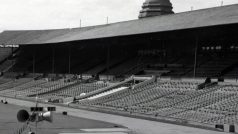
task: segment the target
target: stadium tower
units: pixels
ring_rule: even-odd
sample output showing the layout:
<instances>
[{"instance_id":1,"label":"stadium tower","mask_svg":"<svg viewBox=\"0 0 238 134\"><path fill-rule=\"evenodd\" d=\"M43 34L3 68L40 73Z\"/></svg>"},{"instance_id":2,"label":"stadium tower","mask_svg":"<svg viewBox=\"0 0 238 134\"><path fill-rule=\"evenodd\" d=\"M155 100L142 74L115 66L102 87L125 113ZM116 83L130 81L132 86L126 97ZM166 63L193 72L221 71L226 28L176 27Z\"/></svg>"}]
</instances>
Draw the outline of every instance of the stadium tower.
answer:
<instances>
[{"instance_id":1,"label":"stadium tower","mask_svg":"<svg viewBox=\"0 0 238 134\"><path fill-rule=\"evenodd\" d=\"M146 0L143 4L141 12L140 10L139 18L143 18L155 16L170 14L171 14L175 13L172 10L173 8L171 3L170 0Z\"/></svg>"}]
</instances>

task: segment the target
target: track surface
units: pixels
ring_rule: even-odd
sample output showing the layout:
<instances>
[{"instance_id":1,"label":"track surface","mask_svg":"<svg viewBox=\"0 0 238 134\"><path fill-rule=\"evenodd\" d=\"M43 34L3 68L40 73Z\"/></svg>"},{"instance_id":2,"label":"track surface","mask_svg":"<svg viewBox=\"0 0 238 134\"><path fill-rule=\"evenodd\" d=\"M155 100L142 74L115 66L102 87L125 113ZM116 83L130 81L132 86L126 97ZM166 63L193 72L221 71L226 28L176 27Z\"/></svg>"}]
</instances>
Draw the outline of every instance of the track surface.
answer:
<instances>
[{"instance_id":1,"label":"track surface","mask_svg":"<svg viewBox=\"0 0 238 134\"><path fill-rule=\"evenodd\" d=\"M115 124L99 121L82 118L77 118L70 116L64 116L60 114L54 114L54 121L53 123L43 122L38 124L38 127L37 134L57 134L61 132L80 132L80 129L95 128L112 128L116 125ZM7 105L0 103L0 134L14 134L15 131L23 126L23 124L18 122L16 118L17 113L20 109L24 109L28 110L29 108L22 107L10 104ZM30 127L34 132L35 130L35 124L31 124ZM27 133L22 133L25 134Z\"/></svg>"},{"instance_id":2,"label":"track surface","mask_svg":"<svg viewBox=\"0 0 238 134\"><path fill-rule=\"evenodd\" d=\"M101 121L109 122L114 124L118 124L127 127L137 134L225 134L224 132L220 132L202 129L177 125L164 123L154 121L150 121L141 119L127 117L109 114L102 113L89 111L78 109L68 108L66 107L56 106L57 110L57 112L67 111L70 115L77 117L84 118ZM34 103L32 102L21 100L12 99L8 99L8 101L12 104L29 107L34 105ZM47 106L53 106L51 105L41 104Z\"/></svg>"}]
</instances>

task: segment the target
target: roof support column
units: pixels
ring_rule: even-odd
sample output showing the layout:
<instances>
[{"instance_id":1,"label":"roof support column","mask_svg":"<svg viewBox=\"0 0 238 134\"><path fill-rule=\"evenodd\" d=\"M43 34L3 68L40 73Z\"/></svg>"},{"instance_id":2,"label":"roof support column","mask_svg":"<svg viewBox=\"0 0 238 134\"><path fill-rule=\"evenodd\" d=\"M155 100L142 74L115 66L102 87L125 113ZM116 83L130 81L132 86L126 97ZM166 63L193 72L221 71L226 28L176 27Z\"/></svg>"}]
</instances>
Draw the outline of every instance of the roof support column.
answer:
<instances>
[{"instance_id":1,"label":"roof support column","mask_svg":"<svg viewBox=\"0 0 238 134\"><path fill-rule=\"evenodd\" d=\"M55 48L56 47L52 46L52 74L54 74L55 70Z\"/></svg>"},{"instance_id":2,"label":"roof support column","mask_svg":"<svg viewBox=\"0 0 238 134\"><path fill-rule=\"evenodd\" d=\"M69 46L68 49L68 72L70 75L71 71L71 46Z\"/></svg>"},{"instance_id":3,"label":"roof support column","mask_svg":"<svg viewBox=\"0 0 238 134\"><path fill-rule=\"evenodd\" d=\"M12 70L13 73L14 71L14 67L12 66L14 66L13 53L14 49L12 44L11 51L11 59L12 63L11 61L12 68L11 66Z\"/></svg>"},{"instance_id":4,"label":"roof support column","mask_svg":"<svg viewBox=\"0 0 238 134\"><path fill-rule=\"evenodd\" d=\"M35 77L35 55L36 57L35 53L35 49L34 49L33 53L32 57L33 55L32 59L33 57L32 64L32 69L33 77Z\"/></svg>"},{"instance_id":5,"label":"roof support column","mask_svg":"<svg viewBox=\"0 0 238 134\"><path fill-rule=\"evenodd\" d=\"M106 68L107 70L108 73L110 66L109 68L110 64L110 45L112 44L107 44L107 64L106 62L107 66Z\"/></svg>"},{"instance_id":6,"label":"roof support column","mask_svg":"<svg viewBox=\"0 0 238 134\"><path fill-rule=\"evenodd\" d=\"M196 41L195 44L195 48L194 55L195 53L194 60L194 68L193 77L196 78L197 62L197 58L198 50L199 41L199 37L197 35L195 41Z\"/></svg>"}]
</instances>

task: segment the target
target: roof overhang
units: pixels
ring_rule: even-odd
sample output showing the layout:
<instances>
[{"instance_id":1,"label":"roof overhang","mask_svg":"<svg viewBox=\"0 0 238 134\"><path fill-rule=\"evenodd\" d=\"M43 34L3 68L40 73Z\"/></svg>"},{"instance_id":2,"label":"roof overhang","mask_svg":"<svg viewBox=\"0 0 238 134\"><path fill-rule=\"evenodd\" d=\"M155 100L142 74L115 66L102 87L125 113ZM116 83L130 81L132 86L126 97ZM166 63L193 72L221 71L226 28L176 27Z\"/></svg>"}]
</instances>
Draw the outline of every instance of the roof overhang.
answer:
<instances>
[{"instance_id":1,"label":"roof overhang","mask_svg":"<svg viewBox=\"0 0 238 134\"><path fill-rule=\"evenodd\" d=\"M238 24L238 4L232 5L199 10L187 12L168 15L153 17L123 22L116 23L105 25L89 27L69 29L49 30L39 30L17 31L5 31L0 34L0 44L19 44L17 45L39 44L60 43L65 42L87 40L115 37L136 35L141 34L157 33L164 32L179 30L192 29L197 28L217 26L224 25L234 24Z\"/></svg>"}]
</instances>

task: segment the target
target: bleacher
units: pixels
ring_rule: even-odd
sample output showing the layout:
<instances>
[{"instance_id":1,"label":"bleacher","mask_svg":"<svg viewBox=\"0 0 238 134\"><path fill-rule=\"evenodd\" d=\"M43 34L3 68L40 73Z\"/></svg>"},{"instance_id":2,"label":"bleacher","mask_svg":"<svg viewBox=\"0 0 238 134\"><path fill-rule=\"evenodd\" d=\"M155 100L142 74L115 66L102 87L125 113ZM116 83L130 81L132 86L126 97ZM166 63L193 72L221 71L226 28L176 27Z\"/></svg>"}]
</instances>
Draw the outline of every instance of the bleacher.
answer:
<instances>
[{"instance_id":1,"label":"bleacher","mask_svg":"<svg viewBox=\"0 0 238 134\"><path fill-rule=\"evenodd\" d=\"M28 77L20 77L14 80L16 73L9 73L0 78L1 83L0 86L0 95L12 97L33 99L37 96L42 101L56 103L66 103L64 99L72 98L69 102L71 106L80 105L90 107L92 107L131 114L147 116L151 118L157 118L164 117L179 120L183 120L201 123L212 124L233 124L238 122L237 115L238 106L237 108L238 96L237 98L238 85L234 83L225 82L209 84L200 89L200 85L204 84L205 80L173 79L149 79L138 83L130 80L126 83L120 84L112 88L105 88L115 84L96 80L92 78L89 80L85 80L76 78L75 75L59 75L49 74L46 78L40 77L37 79L30 77L32 75L25 75ZM82 97L91 93L95 93L90 96L86 97ZM100 93L96 91L102 90ZM102 89L107 89L104 92ZM136 78L135 76L130 78Z\"/></svg>"},{"instance_id":2,"label":"bleacher","mask_svg":"<svg viewBox=\"0 0 238 134\"><path fill-rule=\"evenodd\" d=\"M238 67L235 67L233 68L227 72L224 76L224 77L229 78L237 78L238 74Z\"/></svg>"},{"instance_id":3,"label":"bleacher","mask_svg":"<svg viewBox=\"0 0 238 134\"><path fill-rule=\"evenodd\" d=\"M9 56L10 56L12 52L12 48L5 48L1 47L0 50L0 62L1 62Z\"/></svg>"},{"instance_id":4,"label":"bleacher","mask_svg":"<svg viewBox=\"0 0 238 134\"><path fill-rule=\"evenodd\" d=\"M0 71L3 72L7 72L11 67L12 69L12 67L14 64L15 63L14 60L7 60L3 62L0 67Z\"/></svg>"},{"instance_id":5,"label":"bleacher","mask_svg":"<svg viewBox=\"0 0 238 134\"><path fill-rule=\"evenodd\" d=\"M198 123L215 124L233 124L238 123L237 107L238 99L237 95L238 87L236 83L214 82L206 85L205 78L210 77L212 78L225 77L237 78L237 54L223 55L220 57L214 53L210 54L199 54L197 58L196 77L203 77L202 80L192 79L194 71L194 57L190 55L188 56L166 57L166 58L154 55L139 56L133 53L128 55L121 55L118 53L113 54L108 60L106 55L94 55L98 50L89 50L82 47L81 53L75 53L71 55L70 65L68 60L67 54L59 55L60 51L55 53L54 67L51 50L47 50L46 55L41 55L36 58L35 65L36 67L34 71L39 72L39 74L28 74L33 71L32 59L32 55L25 53L20 53L21 58L7 60L0 65L1 70L8 68L0 78L0 95L9 97L13 97L34 100L37 95L40 101L65 104L73 106L81 106L129 114L157 119L164 118ZM139 74L138 77L147 77L150 75L155 75L151 79L142 81L134 79L134 74ZM71 75L64 75L66 72L71 72ZM62 75L56 72L64 72ZM100 49L100 53L105 52ZM90 77L84 77L85 75Z\"/></svg>"},{"instance_id":6,"label":"bleacher","mask_svg":"<svg viewBox=\"0 0 238 134\"><path fill-rule=\"evenodd\" d=\"M190 12L158 17L154 17L120 23L84 28L72 28L60 30L40 30L6 31L1 33L0 44L0 96L24 99L35 101L36 97L41 102L52 104L57 103L61 105L79 108L83 108L101 112L112 113L134 117L170 122L174 121L178 124L190 124L203 127L207 125L212 126L219 124L238 125L238 45L237 30L235 30L238 25L237 10L238 5L228 5L230 6L219 7ZM151 0L146 0L150 5L155 6Z\"/></svg>"},{"instance_id":7,"label":"bleacher","mask_svg":"<svg viewBox=\"0 0 238 134\"><path fill-rule=\"evenodd\" d=\"M52 59L48 58L50 54L46 56L41 55L36 60L36 67L35 72L42 72L38 74L29 74L32 70L32 59L26 53L25 58L20 58L16 63L12 64L14 59L4 61L0 67L4 67L5 62L8 67L15 66L11 70L4 72L2 77L0 77L0 95L11 97L33 99L38 95L39 101L67 104L74 106L81 106L99 109L104 109L115 112L121 112L129 114L141 115L152 118L164 118L202 123L211 124L234 124L238 122L237 113L238 108L237 105L238 99L237 95L238 87L235 83L213 83L207 87L203 80L195 80L183 79L184 76L191 78L194 72L194 57L189 56L177 57L167 57L167 59L159 58L155 56L139 56L131 55L127 58L128 55L121 56L115 53L108 62L102 55L98 57L94 55L82 50L80 54L71 55L77 57L71 61L71 68L72 75L49 74L50 71L61 72L67 72L68 68L66 55L55 58L55 67L52 71ZM224 55L220 58L213 55L200 54L198 57L196 72L196 77L208 77L217 78L222 76L236 78L237 66L236 54ZM124 81L126 77L130 76L133 74L141 74L141 77L155 74L159 77L171 78L169 79L154 79L137 82L131 80L121 84L119 83ZM83 78L84 74L91 76L88 81ZM113 76L113 79L107 79L107 76ZM100 77L104 75L105 79L101 80ZM81 58L80 62L76 60L77 58ZM74 72L81 74L76 76Z\"/></svg>"},{"instance_id":8,"label":"bleacher","mask_svg":"<svg viewBox=\"0 0 238 134\"><path fill-rule=\"evenodd\" d=\"M129 70L131 69L129 68L132 68L136 65L138 64L138 59L136 58L132 58L130 59L129 59L126 61L117 66L114 66L116 67L109 69L111 70L107 70L107 71L103 73L105 74L118 75L118 72L120 72L120 74L124 74Z\"/></svg>"},{"instance_id":9,"label":"bleacher","mask_svg":"<svg viewBox=\"0 0 238 134\"><path fill-rule=\"evenodd\" d=\"M78 82L70 86L63 88L62 88L59 90L57 90L53 92L39 95L40 98L47 100L51 100L62 99L70 97L76 98L75 97L83 95L96 90L107 86L107 84L103 83L86 83Z\"/></svg>"},{"instance_id":10,"label":"bleacher","mask_svg":"<svg viewBox=\"0 0 238 134\"><path fill-rule=\"evenodd\" d=\"M235 63L238 61L235 59L230 59L216 58L218 59L214 59L209 61L204 64L198 67L196 74L197 73L196 75L200 77L217 77L221 76L223 70Z\"/></svg>"},{"instance_id":11,"label":"bleacher","mask_svg":"<svg viewBox=\"0 0 238 134\"><path fill-rule=\"evenodd\" d=\"M112 94L91 100L84 100L77 102L77 105L91 106L103 109L110 109L116 111L128 112L131 114L142 114L151 117L155 118L164 117L177 119L210 124L217 124L221 123L228 124L234 124L237 120L237 115L236 113L238 109L237 104L236 104L238 100L237 96L238 86L232 85L217 85L209 86L199 90L198 85L202 84L202 82L169 80L169 81L163 80L151 83L137 88L131 89L127 89L116 92Z\"/></svg>"},{"instance_id":12,"label":"bleacher","mask_svg":"<svg viewBox=\"0 0 238 134\"><path fill-rule=\"evenodd\" d=\"M101 63L86 71L85 74L91 74L95 75L98 74L107 73L108 70L106 69L111 69L115 67L117 67L117 65L122 64L127 60L124 56L120 56L122 57L111 57L110 62L106 61L106 60L101 62Z\"/></svg>"},{"instance_id":13,"label":"bleacher","mask_svg":"<svg viewBox=\"0 0 238 134\"><path fill-rule=\"evenodd\" d=\"M0 72L5 72L9 70L12 66L14 63L14 59L12 59L13 57L11 56L14 56L18 49L17 48L13 48L5 47L7 48L3 47L0 47Z\"/></svg>"}]
</instances>

